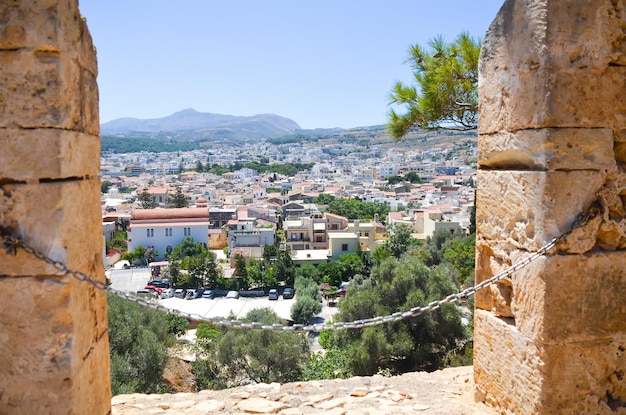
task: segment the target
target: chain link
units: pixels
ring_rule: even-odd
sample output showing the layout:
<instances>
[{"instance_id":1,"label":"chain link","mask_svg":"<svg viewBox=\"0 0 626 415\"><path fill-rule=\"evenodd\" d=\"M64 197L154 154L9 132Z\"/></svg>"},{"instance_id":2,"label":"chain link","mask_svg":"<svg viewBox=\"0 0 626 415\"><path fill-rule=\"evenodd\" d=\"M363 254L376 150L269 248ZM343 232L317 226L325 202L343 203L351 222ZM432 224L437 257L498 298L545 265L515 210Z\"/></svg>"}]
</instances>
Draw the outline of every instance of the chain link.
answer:
<instances>
[{"instance_id":1,"label":"chain link","mask_svg":"<svg viewBox=\"0 0 626 415\"><path fill-rule=\"evenodd\" d=\"M357 329L396 322L406 319L417 317L427 312L434 311L446 304L452 304L466 299L480 290L492 285L525 267L540 257L545 255L575 230L585 225L598 214L598 209L594 207L587 212L579 215L573 223L569 230L545 244L539 250L505 270L473 286L423 306L414 307L407 311L350 322L337 322L329 324L318 324L308 325L298 324L288 325L278 324L268 325L257 322L250 323L237 320L224 319L220 317L207 317L197 314L183 312L179 310L167 308L154 299L149 299L122 291L109 286L103 281L94 280L82 272L69 269L62 262L52 259L40 252L27 245L20 239L14 236L8 229L0 227L0 233L2 237L2 248L10 255L16 255L18 247L58 270L69 274L77 280L88 282L96 288L102 290L106 290L112 294L140 305L165 313L229 328L255 330L255 331L268 330L276 332L319 332L323 330L336 330Z\"/></svg>"}]
</instances>

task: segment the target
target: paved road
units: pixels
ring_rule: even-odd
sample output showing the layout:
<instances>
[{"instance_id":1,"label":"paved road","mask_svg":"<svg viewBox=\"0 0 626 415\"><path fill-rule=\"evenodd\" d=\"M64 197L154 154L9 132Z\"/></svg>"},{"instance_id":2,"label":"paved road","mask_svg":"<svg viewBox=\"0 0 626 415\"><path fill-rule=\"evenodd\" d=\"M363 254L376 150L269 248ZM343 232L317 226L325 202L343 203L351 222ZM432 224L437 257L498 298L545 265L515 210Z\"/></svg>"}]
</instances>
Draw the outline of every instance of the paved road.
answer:
<instances>
[{"instance_id":1,"label":"paved road","mask_svg":"<svg viewBox=\"0 0 626 415\"><path fill-rule=\"evenodd\" d=\"M112 288L122 291L129 292L135 292L144 288L151 277L150 270L148 267L143 268L117 269L113 268L105 272L112 284Z\"/></svg>"}]
</instances>

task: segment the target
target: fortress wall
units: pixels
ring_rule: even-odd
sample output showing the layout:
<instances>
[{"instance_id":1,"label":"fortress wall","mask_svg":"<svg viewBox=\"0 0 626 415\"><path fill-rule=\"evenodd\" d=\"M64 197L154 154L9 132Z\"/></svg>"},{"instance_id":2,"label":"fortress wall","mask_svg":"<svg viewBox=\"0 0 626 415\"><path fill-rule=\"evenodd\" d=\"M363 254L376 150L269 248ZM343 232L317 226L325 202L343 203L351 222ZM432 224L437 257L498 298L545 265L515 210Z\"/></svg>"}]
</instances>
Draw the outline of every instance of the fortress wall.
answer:
<instances>
[{"instance_id":1,"label":"fortress wall","mask_svg":"<svg viewBox=\"0 0 626 415\"><path fill-rule=\"evenodd\" d=\"M549 414L566 413L607 414L626 413L626 251L626 211L623 198L626 193L624 134L626 123L626 6L623 1L597 0L507 0L490 27L484 40L479 71L479 165L477 203L477 284L538 250L541 246L570 228L579 214L591 209L598 214L559 245L558 249L476 296L474 373L479 398L511 414Z\"/></svg>"},{"instance_id":2,"label":"fortress wall","mask_svg":"<svg viewBox=\"0 0 626 415\"><path fill-rule=\"evenodd\" d=\"M100 154L96 52L85 23L79 13L77 0L11 0L0 3L0 172L0 225L45 255L103 282L99 168ZM0 250L0 379L0 413L8 414L109 414L111 404L106 297L106 293L74 278L18 248L15 256Z\"/></svg>"}]
</instances>

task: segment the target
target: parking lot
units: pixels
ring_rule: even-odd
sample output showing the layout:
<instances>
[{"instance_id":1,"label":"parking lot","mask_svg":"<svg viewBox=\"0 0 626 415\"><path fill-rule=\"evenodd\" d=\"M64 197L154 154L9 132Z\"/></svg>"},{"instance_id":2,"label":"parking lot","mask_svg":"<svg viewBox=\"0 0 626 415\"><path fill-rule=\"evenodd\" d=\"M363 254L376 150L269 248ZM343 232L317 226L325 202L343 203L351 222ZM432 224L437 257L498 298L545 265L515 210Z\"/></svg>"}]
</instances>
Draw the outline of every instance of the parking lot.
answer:
<instances>
[{"instance_id":1,"label":"parking lot","mask_svg":"<svg viewBox=\"0 0 626 415\"><path fill-rule=\"evenodd\" d=\"M176 298L169 298L158 300L162 305L168 308L178 310L182 312L207 318L216 318L220 317L227 318L231 313L238 319L244 318L249 311L260 308L271 308L281 319L289 320L292 307L296 297L289 299L284 299L280 297L276 300L270 300L266 297L246 298L241 297L237 299L220 297L213 299L200 298L191 300ZM106 271L106 275L110 279L112 288L129 293L134 293L143 289L151 278L150 269L146 267L125 269L119 266ZM316 323L327 320L337 311L336 307L328 307L325 303Z\"/></svg>"},{"instance_id":2,"label":"parking lot","mask_svg":"<svg viewBox=\"0 0 626 415\"><path fill-rule=\"evenodd\" d=\"M241 297L237 299L220 297L213 299L200 298L191 300L185 300L176 297L159 300L162 305L168 308L178 310L182 312L201 316L206 318L227 317L232 314L238 319L243 318L250 310L261 308L270 308L282 319L290 319L291 308L296 299L286 299L270 300L266 297L258 298L243 298Z\"/></svg>"}]
</instances>

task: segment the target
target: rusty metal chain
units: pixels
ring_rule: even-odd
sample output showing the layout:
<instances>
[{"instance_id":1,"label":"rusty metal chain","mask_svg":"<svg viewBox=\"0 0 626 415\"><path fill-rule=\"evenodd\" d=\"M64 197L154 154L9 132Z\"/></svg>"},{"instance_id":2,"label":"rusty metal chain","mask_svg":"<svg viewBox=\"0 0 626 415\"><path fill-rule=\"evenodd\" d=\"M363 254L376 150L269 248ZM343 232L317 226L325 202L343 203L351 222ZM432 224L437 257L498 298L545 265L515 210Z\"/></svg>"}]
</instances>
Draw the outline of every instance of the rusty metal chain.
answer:
<instances>
[{"instance_id":1,"label":"rusty metal chain","mask_svg":"<svg viewBox=\"0 0 626 415\"><path fill-rule=\"evenodd\" d=\"M0 227L0 233L2 237L2 247L9 255L15 255L18 248L53 266L57 270L70 274L75 279L89 283L98 289L107 291L116 296L146 307L172 315L179 316L192 320L203 321L216 325L230 328L254 330L268 330L278 332L319 332L323 330L335 330L356 329L396 322L406 319L417 317L427 312L433 311L446 304L451 304L466 299L478 291L494 284L520 270L540 257L545 255L576 229L585 225L598 214L597 208L591 208L588 212L579 215L573 223L569 230L551 240L534 253L505 270L478 284L423 306L416 306L407 311L350 322L337 322L330 324L320 324L306 325L300 324L288 325L278 324L268 325L257 322L250 323L237 320L226 319L218 317L212 318L168 308L162 305L157 301L125 292L106 285L104 281L94 280L82 272L69 269L66 265L47 256L24 243L24 241L16 237L6 228Z\"/></svg>"}]
</instances>

